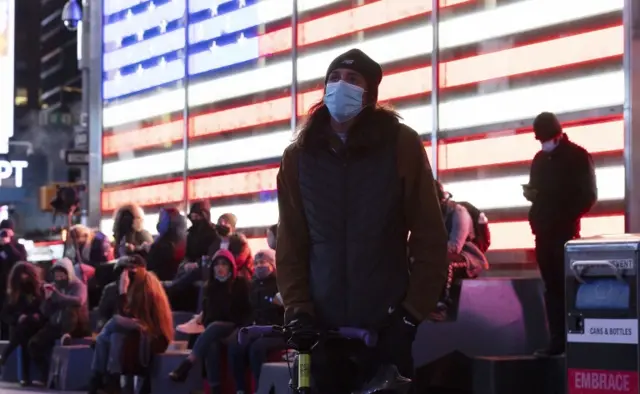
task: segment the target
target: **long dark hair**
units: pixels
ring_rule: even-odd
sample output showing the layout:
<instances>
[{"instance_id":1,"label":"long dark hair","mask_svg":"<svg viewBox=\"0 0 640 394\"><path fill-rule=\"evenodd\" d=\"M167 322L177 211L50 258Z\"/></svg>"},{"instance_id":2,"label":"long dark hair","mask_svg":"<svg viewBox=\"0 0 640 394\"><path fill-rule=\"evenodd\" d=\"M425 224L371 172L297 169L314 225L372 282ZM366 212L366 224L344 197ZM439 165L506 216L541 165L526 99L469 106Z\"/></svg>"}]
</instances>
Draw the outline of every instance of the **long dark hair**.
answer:
<instances>
[{"instance_id":1,"label":"long dark hair","mask_svg":"<svg viewBox=\"0 0 640 394\"><path fill-rule=\"evenodd\" d=\"M401 117L396 111L389 107L377 104L365 106L357 117L349 132L349 145L352 147L368 147L374 145L378 145L387 142L388 130L397 126ZM307 149L314 149L326 142L329 134L328 127L330 123L331 117L327 108L322 99L310 108L306 119L296 137L295 143L302 148Z\"/></svg>"},{"instance_id":2,"label":"long dark hair","mask_svg":"<svg viewBox=\"0 0 640 394\"><path fill-rule=\"evenodd\" d=\"M32 288L34 293L32 295L37 298L41 298L42 294L41 295L42 280L37 267L29 262L19 262L13 266L9 274L7 284L7 293L9 297L9 302L13 304L17 303L22 293L23 285L23 281L22 277L25 275L27 283L33 286Z\"/></svg>"}]
</instances>

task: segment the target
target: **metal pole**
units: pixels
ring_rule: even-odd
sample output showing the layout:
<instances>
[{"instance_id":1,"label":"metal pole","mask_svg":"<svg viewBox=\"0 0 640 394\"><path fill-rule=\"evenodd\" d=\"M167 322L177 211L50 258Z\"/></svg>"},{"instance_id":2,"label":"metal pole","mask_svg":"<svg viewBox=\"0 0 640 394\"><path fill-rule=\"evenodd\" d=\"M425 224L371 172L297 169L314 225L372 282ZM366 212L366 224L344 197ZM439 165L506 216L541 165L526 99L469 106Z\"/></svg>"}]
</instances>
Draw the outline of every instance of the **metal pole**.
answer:
<instances>
[{"instance_id":1,"label":"metal pole","mask_svg":"<svg viewBox=\"0 0 640 394\"><path fill-rule=\"evenodd\" d=\"M188 151L189 145L189 131L190 127L189 110L189 45L190 35L189 31L190 23L189 0L186 0L185 5L185 24L184 29L185 33L184 50L184 77L183 82L184 96L183 123L184 127L183 134L182 146L184 158L183 167L183 188L184 210L185 214L188 214L189 210L189 184L188 180L189 172L189 155Z\"/></svg>"},{"instance_id":2,"label":"metal pole","mask_svg":"<svg viewBox=\"0 0 640 394\"><path fill-rule=\"evenodd\" d=\"M99 227L101 218L102 155L102 27L102 9L103 0L83 0L83 18L89 26L85 25L83 20L83 34L87 44L84 51L83 60L86 64L87 74L83 74L83 103L89 107L82 107L87 115L87 135L89 152L88 181L88 225L92 227Z\"/></svg>"},{"instance_id":3,"label":"metal pole","mask_svg":"<svg viewBox=\"0 0 640 394\"><path fill-rule=\"evenodd\" d=\"M296 132L297 124L298 105L297 90L297 63L298 29L298 4L297 0L292 0L292 14L291 18L292 32L292 49L291 53L292 63L292 72L291 95L292 106L291 127L292 134Z\"/></svg>"},{"instance_id":4,"label":"metal pole","mask_svg":"<svg viewBox=\"0 0 640 394\"><path fill-rule=\"evenodd\" d=\"M434 178L438 179L438 142L439 120L439 91L440 87L439 66L439 16L440 0L432 0L432 10L430 19L432 30L432 50L431 52L432 82L431 105L432 117L431 142L432 160L431 164Z\"/></svg>"},{"instance_id":5,"label":"metal pole","mask_svg":"<svg viewBox=\"0 0 640 394\"><path fill-rule=\"evenodd\" d=\"M79 62L79 66L81 73L82 94L81 101L81 112L79 124L74 131L74 149L88 150L89 128L89 115L91 107L91 94L90 90L91 66L91 45L90 41L91 35L91 6L89 0L83 0L82 24L77 39L79 41L81 58ZM88 224L88 215L90 208L88 193L89 191L89 170L88 165L85 167L81 167L81 181L85 186L84 198L82 198L80 203L81 221L84 225Z\"/></svg>"}]
</instances>

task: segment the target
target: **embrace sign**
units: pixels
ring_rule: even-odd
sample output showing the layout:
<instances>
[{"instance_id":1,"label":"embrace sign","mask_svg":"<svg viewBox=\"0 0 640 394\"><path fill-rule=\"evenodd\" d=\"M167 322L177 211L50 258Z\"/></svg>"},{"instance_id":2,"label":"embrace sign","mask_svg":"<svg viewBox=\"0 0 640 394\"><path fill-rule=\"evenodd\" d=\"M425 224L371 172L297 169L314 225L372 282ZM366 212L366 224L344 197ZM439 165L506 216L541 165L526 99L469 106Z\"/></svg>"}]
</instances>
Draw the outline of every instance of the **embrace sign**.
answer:
<instances>
[{"instance_id":1,"label":"embrace sign","mask_svg":"<svg viewBox=\"0 0 640 394\"><path fill-rule=\"evenodd\" d=\"M0 0L0 74L1 78L0 85L0 154L7 154L9 150L9 139L13 136L14 130L13 110L14 106L14 42L15 0Z\"/></svg>"}]
</instances>

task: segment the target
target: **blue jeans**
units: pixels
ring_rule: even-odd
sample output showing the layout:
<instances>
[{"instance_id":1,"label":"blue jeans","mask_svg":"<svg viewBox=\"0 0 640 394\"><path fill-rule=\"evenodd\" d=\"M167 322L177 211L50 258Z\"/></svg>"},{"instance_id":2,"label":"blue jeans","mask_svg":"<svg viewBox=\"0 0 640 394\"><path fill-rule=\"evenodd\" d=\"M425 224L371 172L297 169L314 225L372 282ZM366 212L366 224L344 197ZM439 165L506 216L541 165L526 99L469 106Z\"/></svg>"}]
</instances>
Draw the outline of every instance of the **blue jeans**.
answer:
<instances>
[{"instance_id":1,"label":"blue jeans","mask_svg":"<svg viewBox=\"0 0 640 394\"><path fill-rule=\"evenodd\" d=\"M232 369L237 391L246 391L245 382L245 374L246 360L248 355L250 365L256 384L259 383L261 369L263 364L268 361L268 357L271 352L286 349L287 347L286 341L280 337L261 337L247 344L239 344L237 338L229 343L228 355L229 359L229 364Z\"/></svg>"},{"instance_id":2,"label":"blue jeans","mask_svg":"<svg viewBox=\"0 0 640 394\"><path fill-rule=\"evenodd\" d=\"M121 373L122 365L121 366L122 349L126 335L130 332L139 329L139 325L135 320L119 315L114 315L104 326L96 338L92 364L91 368L93 372L102 374L109 373L117 374Z\"/></svg>"},{"instance_id":3,"label":"blue jeans","mask_svg":"<svg viewBox=\"0 0 640 394\"><path fill-rule=\"evenodd\" d=\"M191 353L204 362L208 382L211 387L218 387L221 383L220 371L221 365L220 361L221 357L221 349L224 340L230 336L235 330L235 324L228 322L223 322L217 321L209 324L203 333L199 336L195 342Z\"/></svg>"}]
</instances>

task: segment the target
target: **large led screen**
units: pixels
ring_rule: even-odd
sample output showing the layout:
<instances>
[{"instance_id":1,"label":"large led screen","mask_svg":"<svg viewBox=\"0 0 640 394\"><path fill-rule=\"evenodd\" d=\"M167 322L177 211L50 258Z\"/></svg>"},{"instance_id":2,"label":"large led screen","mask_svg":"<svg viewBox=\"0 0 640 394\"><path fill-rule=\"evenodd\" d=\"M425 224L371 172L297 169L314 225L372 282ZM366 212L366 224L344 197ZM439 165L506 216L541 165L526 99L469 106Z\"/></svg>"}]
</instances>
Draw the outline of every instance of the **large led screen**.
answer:
<instances>
[{"instance_id":1,"label":"large led screen","mask_svg":"<svg viewBox=\"0 0 640 394\"><path fill-rule=\"evenodd\" d=\"M252 236L255 247L264 245L263 230L278 221L275 178L280 155L292 139L291 117L302 119L308 108L321 98L324 72L334 56L357 46L383 65L385 75L379 90L380 100L395 107L408 125L424 135L431 133L432 50L431 1L378 0L359 5L349 0L298 0L296 81L293 81L291 2L279 0L189 1L189 26L184 26L185 0L146 2L120 0L105 7L104 46L103 173L102 228L110 234L112 213L119 205L135 201L146 209L146 228L154 232L159 206L209 198L212 202L212 218L229 211L237 215L239 228ZM623 231L623 218L617 209L624 196L623 133L621 114L617 109L602 117L602 109L620 107L625 97L622 64L623 43L621 15L623 0L524 0L487 2L476 0L442 0L439 25L440 79L438 170L446 187L459 200L469 201L491 215L492 251L531 248L533 241L526 219L527 201L522 197L520 184L528 182L527 165L540 146L531 135L530 120L540 111L552 111L570 120L564 125L567 135L596 155L599 200L615 207L583 219L583 235ZM187 129L189 146L186 156L181 146ZM290 87L293 82L297 90L295 111ZM431 157L432 147L424 145ZM518 126L503 127L527 120Z\"/></svg>"}]
</instances>

